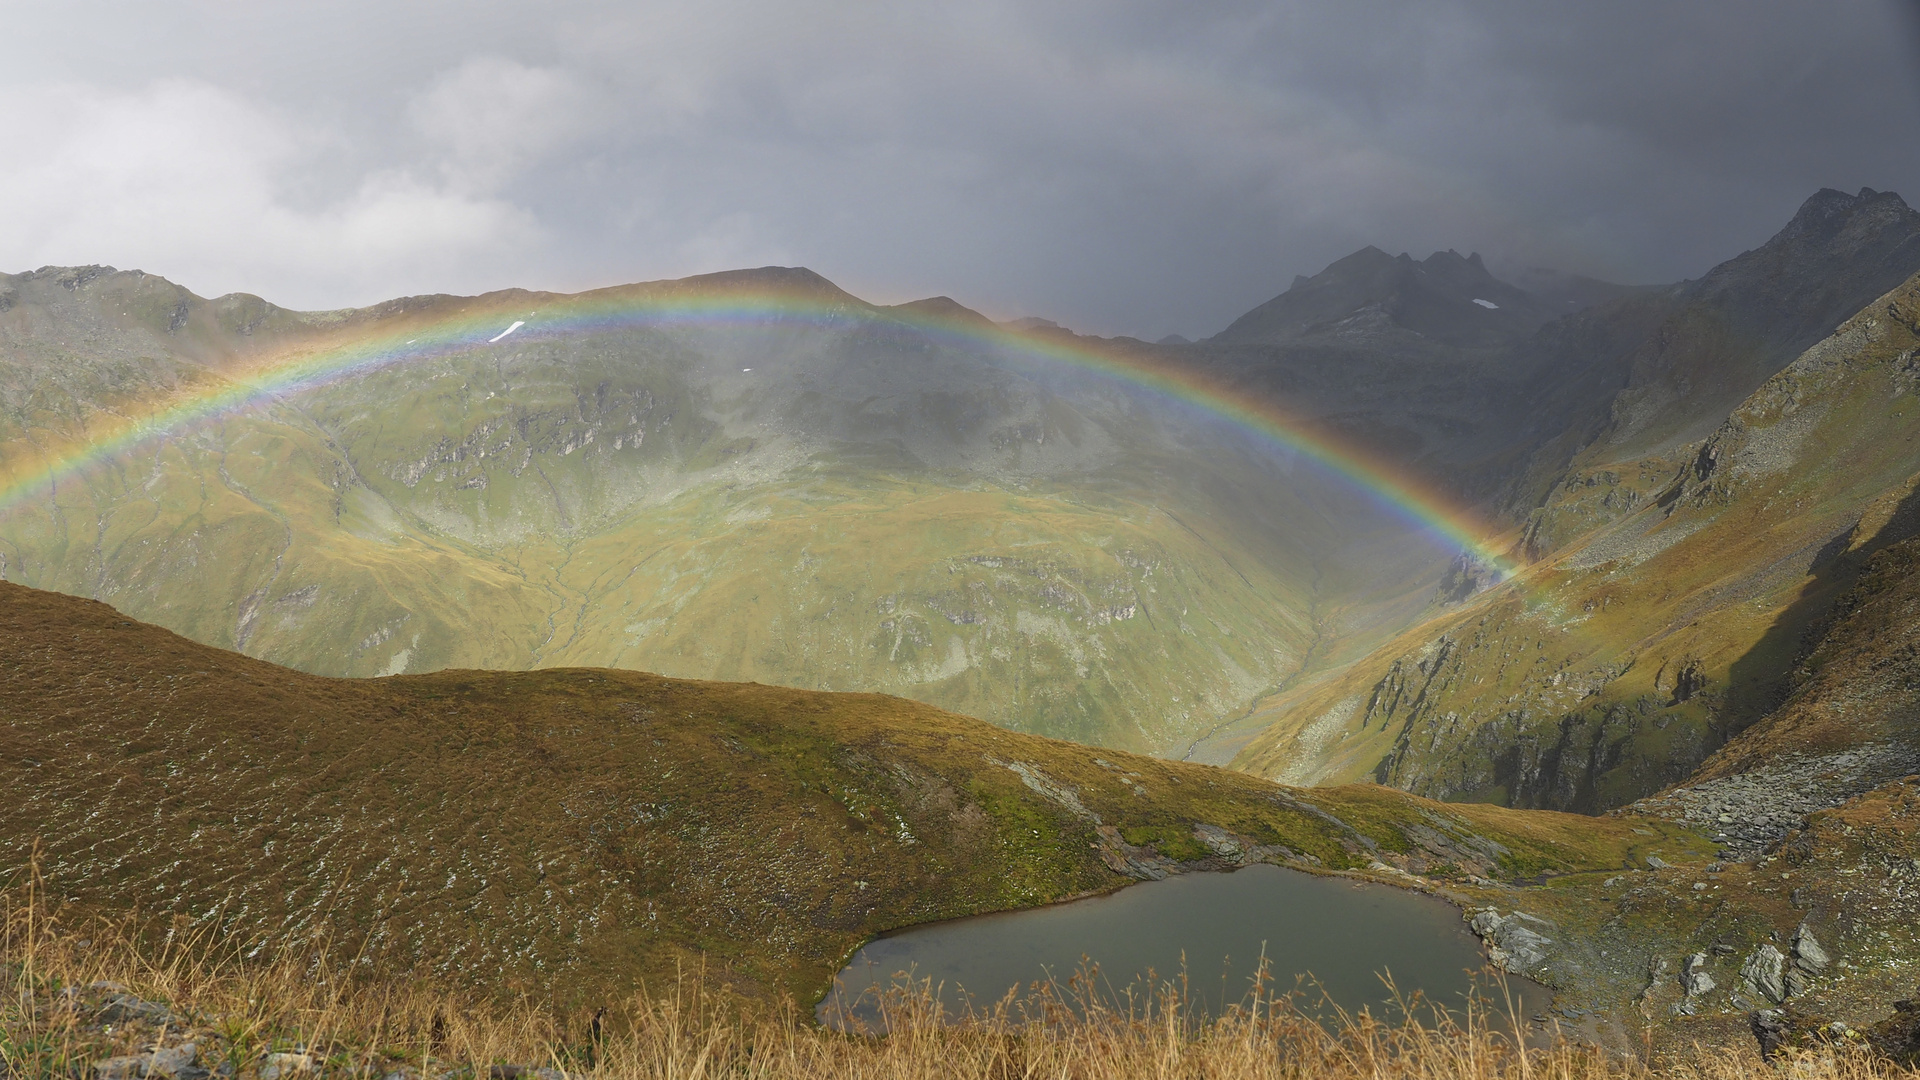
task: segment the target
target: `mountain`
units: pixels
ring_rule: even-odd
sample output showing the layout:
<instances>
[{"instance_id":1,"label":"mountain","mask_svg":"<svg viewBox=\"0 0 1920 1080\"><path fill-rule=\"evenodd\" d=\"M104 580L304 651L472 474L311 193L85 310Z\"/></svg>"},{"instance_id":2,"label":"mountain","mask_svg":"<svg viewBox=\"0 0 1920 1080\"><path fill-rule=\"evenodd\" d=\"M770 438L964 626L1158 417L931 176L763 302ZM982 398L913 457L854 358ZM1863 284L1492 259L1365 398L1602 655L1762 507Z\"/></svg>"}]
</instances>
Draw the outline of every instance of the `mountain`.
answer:
<instances>
[{"instance_id":1,"label":"mountain","mask_svg":"<svg viewBox=\"0 0 1920 1080\"><path fill-rule=\"evenodd\" d=\"M1441 805L1377 788L1293 792L1250 776L1013 733L899 698L678 680L615 670L460 671L372 680L320 678L197 644L94 602L0 582L0 783L12 794L0 824L0 867L23 868L32 857L68 916L154 909L263 949L300 947L320 936L372 971L551 997L576 1008L671 980L679 962L745 994L817 999L851 950L885 928L1052 901L1166 874L1267 860L1325 870L1389 865L1464 881L1471 874L1513 878L1607 867L1656 845L1672 855L1693 844L1684 828Z\"/></svg>"},{"instance_id":2,"label":"mountain","mask_svg":"<svg viewBox=\"0 0 1920 1080\"><path fill-rule=\"evenodd\" d=\"M1295 782L1365 776L1430 795L1592 811L1619 806L1684 780L1725 745L1708 777L1788 754L1829 754L1831 713L1816 702L1848 699L1820 677L1796 688L1794 670L1857 655L1846 614L1901 604L1889 561L1920 528L1914 500L1920 460L1913 410L1920 336L1920 272L1872 302L1759 386L1704 440L1673 452L1676 464L1643 463L1625 477L1647 495L1611 506L1611 521L1524 571L1517 580L1415 630L1338 676L1271 705L1281 720L1247 747L1237 764ZM1880 702L1845 708L1860 744L1879 746L1856 763L1861 776L1828 804L1907 768L1912 753L1870 717L1906 708L1897 677L1892 682L1849 680L1845 690ZM1885 596L1843 601L1865 573L1881 583ZM1806 655L1807 636L1837 619L1836 637Z\"/></svg>"},{"instance_id":3,"label":"mountain","mask_svg":"<svg viewBox=\"0 0 1920 1080\"><path fill-rule=\"evenodd\" d=\"M1914 625L1920 599L1920 217L1896 195L1820 191L1769 241L1688 282L1634 289L1534 272L1503 283L1475 256L1356 252L1197 344L1089 338L1040 318L998 325L947 297L871 306L805 269L773 267L585 293L409 297L352 312L299 313L244 295L206 300L140 272L54 267L0 283L0 576L73 596L0 584L2 779L28 803L0 824L10 865L44 838L50 882L86 910L123 911L156 894L235 932L284 943L322 923L395 967L598 996L697 955L747 993L813 994L852 944L890 926L1057 899L1143 876L1263 858L1443 889L1492 943L1551 932L1540 965L1569 1021L1653 1015L1662 1040L1729 1040L1761 1001L1857 1018L1904 993L1916 933L1909 876L1920 856ZM1382 473L1434 497L1511 562L1433 541L1363 488ZM1128 755L1128 749L1233 763L1234 773Z\"/></svg>"},{"instance_id":4,"label":"mountain","mask_svg":"<svg viewBox=\"0 0 1920 1080\"><path fill-rule=\"evenodd\" d=\"M1423 338L1463 346L1512 343L1564 311L1492 276L1477 253L1464 258L1454 251L1438 252L1419 262L1405 254L1395 257L1371 246L1335 262L1313 277L1299 276L1286 292L1240 317L1222 332L1206 340L1210 344L1282 344L1314 340L1392 342L1413 346Z\"/></svg>"},{"instance_id":5,"label":"mountain","mask_svg":"<svg viewBox=\"0 0 1920 1080\"><path fill-rule=\"evenodd\" d=\"M866 304L806 269L768 268L564 296L511 290L482 297L414 296L356 311L293 313L246 295L205 300L152 275L99 268L41 270L4 279L0 317L0 577L104 600L193 638L320 674L365 676L461 667L519 669L586 664L821 689L894 691L1010 727L1173 755L1294 677L1319 642L1368 642L1418 610L1450 556L1332 478L1217 417L1090 371L1112 359L1151 366L1152 346L1096 341L1055 327L1009 332L943 296L887 309ZM1316 627L1317 594L1358 581L1371 591L1367 616ZM152 416L171 417L157 436L127 436Z\"/></svg>"},{"instance_id":6,"label":"mountain","mask_svg":"<svg viewBox=\"0 0 1920 1080\"><path fill-rule=\"evenodd\" d=\"M1250 311L1217 335L1178 352L1174 361L1261 400L1279 401L1300 423L1464 503L1480 503L1515 467L1515 407L1549 361L1527 345L1565 323L1572 306L1562 297L1542 298L1492 276L1480 256L1441 251L1419 261L1369 247L1330 265L1318 275L1298 278L1287 291ZM1639 295L1635 290L1595 283L1600 292Z\"/></svg>"},{"instance_id":7,"label":"mountain","mask_svg":"<svg viewBox=\"0 0 1920 1080\"><path fill-rule=\"evenodd\" d=\"M1548 327L1526 345L1523 365L1539 373L1513 399L1513 414L1526 419L1508 455L1521 462L1504 494L1511 513L1539 510L1529 524L1528 551L1534 557L1571 540L1647 493L1632 478L1643 460L1653 471L1670 472L1681 449L1708 436L1725 415L1788 362L1920 268L1920 215L1893 193L1864 189L1852 196L1828 189L1809 198L1785 227L1765 244L1716 267L1701 279L1599 306Z\"/></svg>"}]
</instances>

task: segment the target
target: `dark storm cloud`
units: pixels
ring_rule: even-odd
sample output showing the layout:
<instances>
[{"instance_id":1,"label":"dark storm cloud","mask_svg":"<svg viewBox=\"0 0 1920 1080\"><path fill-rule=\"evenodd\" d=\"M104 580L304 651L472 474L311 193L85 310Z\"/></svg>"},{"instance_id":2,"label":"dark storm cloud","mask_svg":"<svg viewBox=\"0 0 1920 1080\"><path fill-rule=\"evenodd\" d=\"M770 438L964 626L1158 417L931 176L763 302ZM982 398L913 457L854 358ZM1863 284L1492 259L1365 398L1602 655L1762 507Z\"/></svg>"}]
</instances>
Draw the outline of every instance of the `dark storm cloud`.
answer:
<instances>
[{"instance_id":1,"label":"dark storm cloud","mask_svg":"<svg viewBox=\"0 0 1920 1080\"><path fill-rule=\"evenodd\" d=\"M1542 264L1636 282L1686 277L1763 240L1818 186L1920 189L1920 91L1911 8L1880 0L1551 3L1487 0L1416 3L706 3L412 4L351 1L325 4L72 5L11 17L12 55L0 82L14 126L0 164L0 268L89 261L144 267L209 293L241 288L304 307L368 302L395 293L521 285L568 288L769 262L806 263L862 294L889 301L943 291L998 315L1040 313L1097 332L1202 334L1355 247L1476 249L1505 264Z\"/></svg>"}]
</instances>

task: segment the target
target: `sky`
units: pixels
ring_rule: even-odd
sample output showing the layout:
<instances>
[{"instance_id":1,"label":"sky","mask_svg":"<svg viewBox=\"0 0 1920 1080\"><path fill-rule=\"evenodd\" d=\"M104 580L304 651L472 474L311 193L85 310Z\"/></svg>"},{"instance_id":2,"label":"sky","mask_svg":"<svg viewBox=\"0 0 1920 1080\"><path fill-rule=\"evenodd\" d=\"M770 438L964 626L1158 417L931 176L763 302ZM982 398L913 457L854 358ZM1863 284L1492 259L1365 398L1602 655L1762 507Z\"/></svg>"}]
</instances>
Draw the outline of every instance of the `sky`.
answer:
<instances>
[{"instance_id":1,"label":"sky","mask_svg":"<svg viewBox=\"0 0 1920 1080\"><path fill-rule=\"evenodd\" d=\"M126 2L67 1L12 9L0 48L0 273L92 262L156 272L207 296L244 290L296 309L360 306L398 295L520 287L567 290L769 264L809 266L864 298L890 303L943 293L1000 319L1036 314L1088 333L1202 337L1353 249L1481 251L1497 269L1543 266L1632 283L1680 280L1765 241L1818 187L1895 189L1920 203L1920 23L1915 0L1267 0L948 0L701 0Z\"/></svg>"}]
</instances>

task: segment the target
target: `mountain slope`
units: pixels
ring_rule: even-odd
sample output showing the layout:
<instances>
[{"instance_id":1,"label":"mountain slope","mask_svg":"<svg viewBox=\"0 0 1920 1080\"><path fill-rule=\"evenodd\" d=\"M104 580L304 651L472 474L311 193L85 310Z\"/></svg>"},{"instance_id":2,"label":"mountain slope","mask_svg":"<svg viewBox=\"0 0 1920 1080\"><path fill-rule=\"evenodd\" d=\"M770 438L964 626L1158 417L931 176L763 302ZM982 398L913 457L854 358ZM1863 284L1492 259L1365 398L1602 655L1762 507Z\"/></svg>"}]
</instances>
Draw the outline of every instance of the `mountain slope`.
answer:
<instances>
[{"instance_id":1,"label":"mountain slope","mask_svg":"<svg viewBox=\"0 0 1920 1080\"><path fill-rule=\"evenodd\" d=\"M1253 396L1283 403L1300 421L1420 476L1437 488L1476 494L1458 475L1463 467L1478 472L1511 437L1510 395L1534 375L1538 359L1520 346L1568 309L1494 278L1479 257L1440 251L1421 261L1368 248L1338 261L1247 314L1216 336L1178 351L1176 359Z\"/></svg>"},{"instance_id":2,"label":"mountain slope","mask_svg":"<svg viewBox=\"0 0 1920 1080\"><path fill-rule=\"evenodd\" d=\"M86 912L156 911L272 948L324 939L379 970L555 996L579 1006L671 977L676 962L695 962L743 992L819 996L838 963L865 938L888 927L1045 902L1172 871L1267 859L1323 869L1389 863L1438 876L1521 876L1614 866L1651 846L1671 853L1697 843L1684 829L1482 808L1450 808L1379 788L1298 792L1245 775L1026 736L893 697L818 693L582 668L516 673L460 671L372 680L323 679L196 644L93 602L0 582L0 783L14 798L0 821L0 866L22 868L36 849L49 893Z\"/></svg>"},{"instance_id":3,"label":"mountain slope","mask_svg":"<svg viewBox=\"0 0 1920 1080\"><path fill-rule=\"evenodd\" d=\"M1590 309L1548 327L1523 347L1525 366L1539 373L1513 398L1513 414L1527 419L1514 443L1515 462L1501 491L1510 513L1529 515L1525 552L1535 559L1632 510L1650 496L1642 473L1670 474L1696 443L1711 434L1725 415L1780 369L1874 300L1920 270L1920 215L1893 193L1863 189L1855 196L1828 189L1811 196L1782 230L1760 247L1727 261L1700 279Z\"/></svg>"},{"instance_id":4,"label":"mountain slope","mask_svg":"<svg viewBox=\"0 0 1920 1080\"><path fill-rule=\"evenodd\" d=\"M1236 763L1289 781L1372 777L1425 794L1592 811L1620 805L1687 777L1712 751L1780 706L1804 636L1854 581L1867 556L1914 535L1920 442L1916 442L1914 357L1920 348L1920 275L1869 305L1759 388L1692 455L1662 478L1649 469L1651 496L1619 521L1455 614L1444 614L1344 673L1272 704L1278 724L1248 746Z\"/></svg>"},{"instance_id":5,"label":"mountain slope","mask_svg":"<svg viewBox=\"0 0 1920 1080\"><path fill-rule=\"evenodd\" d=\"M1314 589L1370 572L1345 552L1364 549L1406 568L1355 635L1393 627L1437 579L1451 553L1434 548L1328 477L1299 467L1229 425L1058 365L1039 372L968 336L985 322L949 300L876 309L807 271L771 268L562 296L509 291L478 298L411 297L360 311L296 314L247 296L202 300L153 276L91 268L8 277L0 325L0 472L16 484L65 454L88 460L0 508L0 577L108 600L193 638L325 675L589 664L827 689L885 690L968 711L1009 727L1171 753L1295 676L1317 639ZM454 324L469 336L335 379L291 384L111 455L88 451L133 418L246 386L285 357L322 356L443 332ZM622 319L632 310L668 311L668 319Z\"/></svg>"}]
</instances>

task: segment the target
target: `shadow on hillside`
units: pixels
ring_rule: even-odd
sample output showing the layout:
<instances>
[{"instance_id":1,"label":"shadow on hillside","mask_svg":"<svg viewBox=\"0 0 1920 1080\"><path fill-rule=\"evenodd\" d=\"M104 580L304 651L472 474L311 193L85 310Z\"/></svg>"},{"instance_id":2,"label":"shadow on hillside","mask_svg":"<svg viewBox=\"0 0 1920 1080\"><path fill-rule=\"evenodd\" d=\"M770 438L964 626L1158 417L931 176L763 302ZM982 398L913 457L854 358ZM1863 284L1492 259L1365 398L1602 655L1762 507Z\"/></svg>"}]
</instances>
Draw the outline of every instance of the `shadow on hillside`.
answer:
<instances>
[{"instance_id":1,"label":"shadow on hillside","mask_svg":"<svg viewBox=\"0 0 1920 1080\"><path fill-rule=\"evenodd\" d=\"M1795 671L1826 634L1835 604L1857 581L1872 556L1890 546L1920 534L1920 490L1906 497L1872 538L1855 550L1849 551L1858 526L1833 538L1815 557L1810 568L1813 578L1754 646L1731 666L1725 699L1714 726L1715 750L1778 708L1796 687Z\"/></svg>"}]
</instances>

